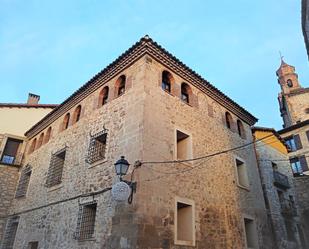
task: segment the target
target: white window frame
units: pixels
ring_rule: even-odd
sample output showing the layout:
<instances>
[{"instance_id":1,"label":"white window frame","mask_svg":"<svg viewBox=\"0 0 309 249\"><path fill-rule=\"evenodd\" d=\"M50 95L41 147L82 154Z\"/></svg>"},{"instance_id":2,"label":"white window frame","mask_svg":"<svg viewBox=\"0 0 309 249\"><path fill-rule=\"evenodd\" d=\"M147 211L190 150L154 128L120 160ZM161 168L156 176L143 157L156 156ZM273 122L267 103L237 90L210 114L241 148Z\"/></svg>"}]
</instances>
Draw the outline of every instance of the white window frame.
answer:
<instances>
[{"instance_id":1,"label":"white window frame","mask_svg":"<svg viewBox=\"0 0 309 249\"><path fill-rule=\"evenodd\" d=\"M196 236L195 217L195 203L193 200L185 198L179 197L175 197L175 204L174 211L175 209L174 216L174 243L177 245L191 246L195 246L196 244ZM183 203L191 206L192 208L192 241L179 240L177 239L178 229L177 207L177 203Z\"/></svg>"},{"instance_id":2,"label":"white window frame","mask_svg":"<svg viewBox=\"0 0 309 249\"><path fill-rule=\"evenodd\" d=\"M234 161L235 169L235 173L237 180L237 186L243 189L250 191L250 182L248 172L248 167L245 160L237 156L234 156ZM239 179L238 172L237 160L242 162L244 165L245 169L245 173L247 180L246 178L247 184L247 186L240 183Z\"/></svg>"}]
</instances>

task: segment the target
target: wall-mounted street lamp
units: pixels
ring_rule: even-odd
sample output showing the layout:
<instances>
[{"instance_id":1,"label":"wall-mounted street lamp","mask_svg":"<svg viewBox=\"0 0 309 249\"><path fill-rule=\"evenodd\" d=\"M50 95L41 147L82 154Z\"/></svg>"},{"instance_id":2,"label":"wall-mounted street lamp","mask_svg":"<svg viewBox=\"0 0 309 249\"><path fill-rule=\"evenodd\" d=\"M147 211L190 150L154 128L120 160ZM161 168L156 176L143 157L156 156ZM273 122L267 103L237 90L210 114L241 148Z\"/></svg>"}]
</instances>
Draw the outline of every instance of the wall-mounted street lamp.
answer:
<instances>
[{"instance_id":1,"label":"wall-mounted street lamp","mask_svg":"<svg viewBox=\"0 0 309 249\"><path fill-rule=\"evenodd\" d=\"M124 201L126 198L131 205L133 198L133 193L136 192L136 182L128 181L122 179L122 176L126 175L128 171L130 165L128 161L126 160L124 156L120 156L122 157L114 164L116 173L119 177L120 181L112 187L112 194L115 200L118 201ZM133 165L136 167L140 166L140 163Z\"/></svg>"}]
</instances>

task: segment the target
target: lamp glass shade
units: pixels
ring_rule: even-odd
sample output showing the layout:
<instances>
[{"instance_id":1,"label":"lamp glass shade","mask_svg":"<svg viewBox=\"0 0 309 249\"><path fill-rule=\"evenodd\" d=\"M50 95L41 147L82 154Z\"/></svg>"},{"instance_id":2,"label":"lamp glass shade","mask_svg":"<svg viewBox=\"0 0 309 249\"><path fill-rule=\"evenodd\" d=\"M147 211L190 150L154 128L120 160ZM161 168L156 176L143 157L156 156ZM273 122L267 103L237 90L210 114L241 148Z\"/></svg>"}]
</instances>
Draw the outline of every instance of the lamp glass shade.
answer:
<instances>
[{"instance_id":1,"label":"lamp glass shade","mask_svg":"<svg viewBox=\"0 0 309 249\"><path fill-rule=\"evenodd\" d=\"M115 164L115 168L116 174L122 176L122 175L126 175L130 164L128 162L123 155L122 157L121 155L121 159L118 160Z\"/></svg>"}]
</instances>

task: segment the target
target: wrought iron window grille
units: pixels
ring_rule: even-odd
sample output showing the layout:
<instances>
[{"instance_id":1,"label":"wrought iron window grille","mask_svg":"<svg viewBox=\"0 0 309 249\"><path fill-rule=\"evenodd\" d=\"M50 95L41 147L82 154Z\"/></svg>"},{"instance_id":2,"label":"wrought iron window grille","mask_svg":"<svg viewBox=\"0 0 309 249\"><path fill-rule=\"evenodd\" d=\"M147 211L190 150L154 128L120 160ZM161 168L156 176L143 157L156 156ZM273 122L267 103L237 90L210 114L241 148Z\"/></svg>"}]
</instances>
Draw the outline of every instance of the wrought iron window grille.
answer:
<instances>
[{"instance_id":1,"label":"wrought iron window grille","mask_svg":"<svg viewBox=\"0 0 309 249\"><path fill-rule=\"evenodd\" d=\"M89 144L87 156L86 161L87 163L91 164L100 160L106 159L105 158L106 151L107 137L107 130L104 128L103 130L93 135L90 134L90 144Z\"/></svg>"},{"instance_id":2,"label":"wrought iron window grille","mask_svg":"<svg viewBox=\"0 0 309 249\"><path fill-rule=\"evenodd\" d=\"M54 154L52 154L49 168L46 182L46 186L49 187L56 185L61 183L63 170L66 153L66 146L65 148L59 151Z\"/></svg>"},{"instance_id":3,"label":"wrought iron window grille","mask_svg":"<svg viewBox=\"0 0 309 249\"><path fill-rule=\"evenodd\" d=\"M18 185L15 196L15 198L22 197L26 195L28 187L30 181L30 177L32 172L32 167L29 165L28 165L22 170Z\"/></svg>"},{"instance_id":4,"label":"wrought iron window grille","mask_svg":"<svg viewBox=\"0 0 309 249\"><path fill-rule=\"evenodd\" d=\"M76 232L74 234L74 238L78 240L81 240L90 239L94 237L95 229L95 221L96 215L97 203L94 199L93 201L86 203L80 204L79 206L79 210L78 215Z\"/></svg>"},{"instance_id":5,"label":"wrought iron window grille","mask_svg":"<svg viewBox=\"0 0 309 249\"><path fill-rule=\"evenodd\" d=\"M19 216L16 216L9 219L8 219L4 235L1 249L13 249L15 238L18 226L19 220Z\"/></svg>"}]
</instances>

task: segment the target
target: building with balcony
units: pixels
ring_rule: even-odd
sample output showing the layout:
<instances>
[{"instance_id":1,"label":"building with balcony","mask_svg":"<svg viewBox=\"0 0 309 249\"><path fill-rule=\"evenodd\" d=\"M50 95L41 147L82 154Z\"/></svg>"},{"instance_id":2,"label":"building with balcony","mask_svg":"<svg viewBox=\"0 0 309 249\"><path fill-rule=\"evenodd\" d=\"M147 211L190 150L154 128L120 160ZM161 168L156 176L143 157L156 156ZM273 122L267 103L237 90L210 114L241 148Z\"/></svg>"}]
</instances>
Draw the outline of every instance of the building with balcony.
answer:
<instances>
[{"instance_id":1,"label":"building with balcony","mask_svg":"<svg viewBox=\"0 0 309 249\"><path fill-rule=\"evenodd\" d=\"M0 126L0 242L3 235L3 233L6 220L4 217L8 214L8 210L15 195L15 192L25 148L25 138L24 133L52 110L56 107L56 105L46 104L38 104L40 96L33 94L29 94L27 103L0 103L0 115L1 119Z\"/></svg>"},{"instance_id":2,"label":"building with balcony","mask_svg":"<svg viewBox=\"0 0 309 249\"><path fill-rule=\"evenodd\" d=\"M246 144L252 144L251 126L257 121L255 117L164 49L146 35L122 55L91 79L56 108L26 132L27 142L25 155L15 198L12 202L3 243L3 248L115 248L169 248L173 249L188 248L245 248L266 249L273 248L273 240L267 215L261 186L254 148ZM128 175L123 179L136 182L136 191L129 202L115 202L109 190L119 180L114 171L114 163L123 155L131 164ZM137 169L132 166L137 161L142 163Z\"/></svg>"},{"instance_id":3,"label":"building with balcony","mask_svg":"<svg viewBox=\"0 0 309 249\"><path fill-rule=\"evenodd\" d=\"M265 205L266 206L270 224L275 242L274 248L280 249L283 248L289 249L298 248L306 248L305 240L302 226L297 211L298 205L293 178L293 173L288 161L288 151L285 142L275 130L273 129L262 127L255 127L252 129L255 142L256 140L255 147L260 175L263 190Z\"/></svg>"}]
</instances>

